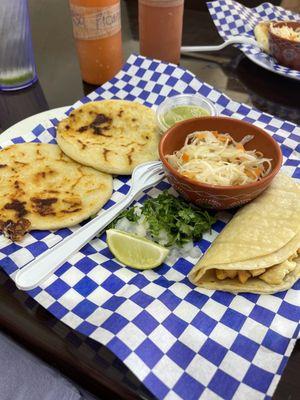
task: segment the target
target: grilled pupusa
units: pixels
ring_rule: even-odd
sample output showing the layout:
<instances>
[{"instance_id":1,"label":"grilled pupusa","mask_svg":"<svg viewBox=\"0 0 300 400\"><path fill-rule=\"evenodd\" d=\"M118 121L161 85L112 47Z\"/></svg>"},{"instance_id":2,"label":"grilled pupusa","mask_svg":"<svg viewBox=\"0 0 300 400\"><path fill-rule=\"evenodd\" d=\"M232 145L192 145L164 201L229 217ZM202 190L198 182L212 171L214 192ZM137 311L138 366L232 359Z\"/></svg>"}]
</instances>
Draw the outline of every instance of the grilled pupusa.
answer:
<instances>
[{"instance_id":1,"label":"grilled pupusa","mask_svg":"<svg viewBox=\"0 0 300 400\"><path fill-rule=\"evenodd\" d=\"M154 112L149 108L139 103L121 100L103 100L86 104L72 111L68 117L60 122L57 129L57 142L65 154L78 162L104 172L114 174L131 174L134 168L141 163L158 159L158 145L160 136L156 125Z\"/></svg>"},{"instance_id":2,"label":"grilled pupusa","mask_svg":"<svg viewBox=\"0 0 300 400\"><path fill-rule=\"evenodd\" d=\"M26 143L10 146L0 150L0 230L13 240L20 240L27 231L34 229L42 230L47 229L57 229L77 224L99 211L110 197L112 192L112 176L76 163L64 154L56 144Z\"/></svg>"}]
</instances>

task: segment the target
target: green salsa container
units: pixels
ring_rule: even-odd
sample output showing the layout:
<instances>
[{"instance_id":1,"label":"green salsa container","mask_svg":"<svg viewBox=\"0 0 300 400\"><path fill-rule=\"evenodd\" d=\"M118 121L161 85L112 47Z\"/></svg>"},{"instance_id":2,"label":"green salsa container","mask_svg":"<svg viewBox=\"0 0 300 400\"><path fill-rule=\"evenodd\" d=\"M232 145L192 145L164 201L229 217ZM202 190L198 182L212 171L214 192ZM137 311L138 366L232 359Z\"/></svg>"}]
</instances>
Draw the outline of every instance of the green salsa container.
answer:
<instances>
[{"instance_id":1,"label":"green salsa container","mask_svg":"<svg viewBox=\"0 0 300 400\"><path fill-rule=\"evenodd\" d=\"M183 94L166 98L158 107L156 113L156 117L158 125L161 131L164 132L172 126L178 122L188 119L197 117L208 116L216 116L217 112L215 106L208 100L204 97L198 94Z\"/></svg>"}]
</instances>

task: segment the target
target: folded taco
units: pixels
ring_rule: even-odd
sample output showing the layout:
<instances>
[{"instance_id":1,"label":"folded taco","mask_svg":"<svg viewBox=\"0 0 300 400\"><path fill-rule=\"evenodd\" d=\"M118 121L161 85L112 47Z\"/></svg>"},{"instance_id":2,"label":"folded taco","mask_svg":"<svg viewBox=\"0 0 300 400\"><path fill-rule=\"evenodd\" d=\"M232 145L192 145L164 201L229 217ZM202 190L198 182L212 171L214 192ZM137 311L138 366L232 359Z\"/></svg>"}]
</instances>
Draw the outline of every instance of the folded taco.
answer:
<instances>
[{"instance_id":1,"label":"folded taco","mask_svg":"<svg viewBox=\"0 0 300 400\"><path fill-rule=\"evenodd\" d=\"M270 294L288 289L300 278L300 185L290 178L283 174L278 174L269 188L259 197L239 210L219 235L208 250L191 271L189 277L194 284L200 287L231 292L249 292L262 294L266 293Z\"/></svg>"}]
</instances>

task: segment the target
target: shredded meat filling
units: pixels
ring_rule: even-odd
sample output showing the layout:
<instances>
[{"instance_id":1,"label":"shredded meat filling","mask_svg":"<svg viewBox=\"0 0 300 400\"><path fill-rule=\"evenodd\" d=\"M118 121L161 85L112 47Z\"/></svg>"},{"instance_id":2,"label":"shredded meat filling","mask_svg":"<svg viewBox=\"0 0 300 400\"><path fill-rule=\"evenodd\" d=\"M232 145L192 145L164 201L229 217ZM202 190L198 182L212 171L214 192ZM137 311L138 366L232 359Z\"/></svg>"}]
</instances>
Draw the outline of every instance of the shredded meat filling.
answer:
<instances>
[{"instance_id":1,"label":"shredded meat filling","mask_svg":"<svg viewBox=\"0 0 300 400\"><path fill-rule=\"evenodd\" d=\"M24 218L21 218L15 222L11 220L7 220L7 221L0 220L0 232L13 241L20 241L29 230L31 224L29 220Z\"/></svg>"},{"instance_id":2,"label":"shredded meat filling","mask_svg":"<svg viewBox=\"0 0 300 400\"><path fill-rule=\"evenodd\" d=\"M251 270L245 270L241 271L233 270L215 270L216 277L220 280L224 280L228 278L233 279L237 278L239 282L243 284L247 282L251 278L258 278L264 281L269 284L273 284L274 285L282 283L287 274L293 271L296 267L296 262L292 260L294 260L300 253L300 249L287 260L279 264L272 266L268 268L262 268Z\"/></svg>"},{"instance_id":3,"label":"shredded meat filling","mask_svg":"<svg viewBox=\"0 0 300 400\"><path fill-rule=\"evenodd\" d=\"M279 264L267 269L267 271L263 274L259 276L259 278L269 284L279 284L284 280L285 276L295 269L296 265L296 262L287 260L280 264Z\"/></svg>"}]
</instances>

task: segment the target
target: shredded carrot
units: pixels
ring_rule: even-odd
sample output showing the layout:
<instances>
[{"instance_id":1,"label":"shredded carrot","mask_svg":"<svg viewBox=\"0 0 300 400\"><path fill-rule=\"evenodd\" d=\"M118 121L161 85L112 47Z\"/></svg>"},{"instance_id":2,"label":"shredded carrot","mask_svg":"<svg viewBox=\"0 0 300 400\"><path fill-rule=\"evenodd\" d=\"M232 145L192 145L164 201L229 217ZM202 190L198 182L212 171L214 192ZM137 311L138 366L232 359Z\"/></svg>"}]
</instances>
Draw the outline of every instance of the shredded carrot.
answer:
<instances>
[{"instance_id":1,"label":"shredded carrot","mask_svg":"<svg viewBox=\"0 0 300 400\"><path fill-rule=\"evenodd\" d=\"M246 168L245 173L248 177L252 178L256 178L259 177L262 171L263 170L259 167L255 167L257 168L247 169Z\"/></svg>"},{"instance_id":2,"label":"shredded carrot","mask_svg":"<svg viewBox=\"0 0 300 400\"><path fill-rule=\"evenodd\" d=\"M253 173L254 173L256 177L259 177L262 171L261 167L257 167L253 169Z\"/></svg>"},{"instance_id":3,"label":"shredded carrot","mask_svg":"<svg viewBox=\"0 0 300 400\"><path fill-rule=\"evenodd\" d=\"M194 179L195 178L195 174L190 172L185 172L181 175L183 175L191 179Z\"/></svg>"},{"instance_id":4,"label":"shredded carrot","mask_svg":"<svg viewBox=\"0 0 300 400\"><path fill-rule=\"evenodd\" d=\"M237 143L236 147L238 150L245 151L245 149L243 145L239 143Z\"/></svg>"},{"instance_id":5,"label":"shredded carrot","mask_svg":"<svg viewBox=\"0 0 300 400\"><path fill-rule=\"evenodd\" d=\"M216 137L222 142L226 142L228 139L228 137L227 136L223 134L220 134Z\"/></svg>"},{"instance_id":6,"label":"shredded carrot","mask_svg":"<svg viewBox=\"0 0 300 400\"><path fill-rule=\"evenodd\" d=\"M253 175L253 171L251 170L245 169L245 173L249 178L253 178L256 176Z\"/></svg>"},{"instance_id":7,"label":"shredded carrot","mask_svg":"<svg viewBox=\"0 0 300 400\"><path fill-rule=\"evenodd\" d=\"M211 131L212 134L216 137L218 137L219 134L218 131Z\"/></svg>"},{"instance_id":8,"label":"shredded carrot","mask_svg":"<svg viewBox=\"0 0 300 400\"><path fill-rule=\"evenodd\" d=\"M182 158L183 161L185 162L189 161L190 158L188 154L187 153L183 153Z\"/></svg>"},{"instance_id":9,"label":"shredded carrot","mask_svg":"<svg viewBox=\"0 0 300 400\"><path fill-rule=\"evenodd\" d=\"M206 134L204 133L199 133L195 136L199 139L204 139L206 136Z\"/></svg>"}]
</instances>

